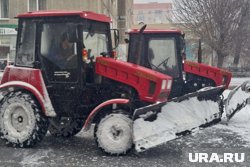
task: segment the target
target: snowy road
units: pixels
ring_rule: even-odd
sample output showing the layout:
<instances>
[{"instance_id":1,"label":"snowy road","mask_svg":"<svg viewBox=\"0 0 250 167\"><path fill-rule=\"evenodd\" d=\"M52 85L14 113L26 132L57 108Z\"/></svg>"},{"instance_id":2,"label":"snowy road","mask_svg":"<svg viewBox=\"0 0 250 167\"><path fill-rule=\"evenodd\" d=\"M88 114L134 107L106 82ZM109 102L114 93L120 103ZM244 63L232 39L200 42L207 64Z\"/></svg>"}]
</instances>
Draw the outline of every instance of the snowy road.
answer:
<instances>
[{"instance_id":1,"label":"snowy road","mask_svg":"<svg viewBox=\"0 0 250 167\"><path fill-rule=\"evenodd\" d=\"M77 136L70 139L65 140L58 138L52 138L49 134L45 137L44 141L34 148L26 149L10 148L5 146L3 142L0 142L0 166L78 166L84 166L88 167L97 166L110 167L115 166L136 167L143 166L147 167L160 166L199 166L199 163L191 164L188 161L188 153L197 152L229 152L240 151L246 153L246 161L243 163L233 164L237 166L250 166L250 150L249 123L250 113L239 113L239 117L233 120L228 126L220 124L215 126L198 132L189 136L169 142L164 145L139 154L132 152L125 156L108 156L98 149L95 144L92 133L81 133ZM215 163L214 166L231 166L232 163L227 164L221 163ZM207 164L203 164L202 166L211 166L211 163ZM238 121L244 121L239 125Z\"/></svg>"}]
</instances>

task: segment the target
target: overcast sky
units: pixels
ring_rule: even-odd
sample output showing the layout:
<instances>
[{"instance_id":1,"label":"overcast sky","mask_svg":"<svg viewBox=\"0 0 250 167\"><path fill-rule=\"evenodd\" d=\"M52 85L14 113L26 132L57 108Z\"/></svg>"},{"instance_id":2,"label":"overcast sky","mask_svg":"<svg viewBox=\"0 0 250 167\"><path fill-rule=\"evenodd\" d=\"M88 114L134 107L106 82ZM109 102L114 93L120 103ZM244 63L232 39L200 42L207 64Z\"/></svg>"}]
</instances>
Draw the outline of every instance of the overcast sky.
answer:
<instances>
[{"instance_id":1,"label":"overcast sky","mask_svg":"<svg viewBox=\"0 0 250 167\"><path fill-rule=\"evenodd\" d=\"M172 0L134 0L134 3L145 3L154 2L163 3L172 2Z\"/></svg>"}]
</instances>

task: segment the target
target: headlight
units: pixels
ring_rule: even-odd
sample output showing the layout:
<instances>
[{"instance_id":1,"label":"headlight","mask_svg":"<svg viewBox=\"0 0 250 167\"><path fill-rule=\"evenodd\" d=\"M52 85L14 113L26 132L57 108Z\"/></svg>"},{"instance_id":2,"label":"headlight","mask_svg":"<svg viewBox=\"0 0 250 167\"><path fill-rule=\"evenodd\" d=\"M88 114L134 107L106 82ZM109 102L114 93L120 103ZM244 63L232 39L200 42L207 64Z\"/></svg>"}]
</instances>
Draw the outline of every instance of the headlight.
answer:
<instances>
[{"instance_id":1,"label":"headlight","mask_svg":"<svg viewBox=\"0 0 250 167\"><path fill-rule=\"evenodd\" d=\"M161 89L164 90L166 88L167 84L167 80L163 80L162 82Z\"/></svg>"},{"instance_id":2,"label":"headlight","mask_svg":"<svg viewBox=\"0 0 250 167\"><path fill-rule=\"evenodd\" d=\"M172 84L172 80L169 80L167 85L167 89L171 89Z\"/></svg>"},{"instance_id":3,"label":"headlight","mask_svg":"<svg viewBox=\"0 0 250 167\"><path fill-rule=\"evenodd\" d=\"M161 89L163 90L167 89L171 89L172 84L172 80L163 80L162 82Z\"/></svg>"}]
</instances>

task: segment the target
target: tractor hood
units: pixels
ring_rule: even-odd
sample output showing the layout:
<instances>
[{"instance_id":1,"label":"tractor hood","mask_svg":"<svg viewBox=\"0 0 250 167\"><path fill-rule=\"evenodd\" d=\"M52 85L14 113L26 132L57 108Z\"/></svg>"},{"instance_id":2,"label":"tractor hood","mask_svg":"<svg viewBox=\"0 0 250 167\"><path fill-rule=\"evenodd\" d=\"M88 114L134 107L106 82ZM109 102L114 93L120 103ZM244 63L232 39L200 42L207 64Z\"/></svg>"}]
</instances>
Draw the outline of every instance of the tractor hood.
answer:
<instances>
[{"instance_id":1,"label":"tractor hood","mask_svg":"<svg viewBox=\"0 0 250 167\"><path fill-rule=\"evenodd\" d=\"M152 103L160 101L166 101L170 93L172 84L172 79L171 77L144 67L130 63L105 57L98 57L96 60L96 67L95 65L96 73L98 74L122 83L129 85L137 90L140 100L147 102L151 102Z\"/></svg>"}]
</instances>

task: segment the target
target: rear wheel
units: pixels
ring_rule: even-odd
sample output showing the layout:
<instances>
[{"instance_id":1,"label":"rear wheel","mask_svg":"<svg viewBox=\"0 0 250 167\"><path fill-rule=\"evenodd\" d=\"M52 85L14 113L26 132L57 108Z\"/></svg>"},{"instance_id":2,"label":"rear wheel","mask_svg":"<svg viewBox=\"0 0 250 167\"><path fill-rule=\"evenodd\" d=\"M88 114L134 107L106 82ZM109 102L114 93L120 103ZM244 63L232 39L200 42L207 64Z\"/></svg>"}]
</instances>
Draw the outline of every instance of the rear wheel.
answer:
<instances>
[{"instance_id":1,"label":"rear wheel","mask_svg":"<svg viewBox=\"0 0 250 167\"><path fill-rule=\"evenodd\" d=\"M95 136L98 146L105 152L109 154L117 154L115 155L125 154L131 149L133 144L132 139L132 121L127 115L123 114L116 113L112 113L105 116L96 127L95 132Z\"/></svg>"},{"instance_id":2,"label":"rear wheel","mask_svg":"<svg viewBox=\"0 0 250 167\"><path fill-rule=\"evenodd\" d=\"M75 135L80 132L83 127L84 123L84 120L81 118L65 117L61 117L59 118L54 118L50 120L51 123L49 129L50 134L57 137L71 137Z\"/></svg>"},{"instance_id":3,"label":"rear wheel","mask_svg":"<svg viewBox=\"0 0 250 167\"><path fill-rule=\"evenodd\" d=\"M28 147L32 146L41 141L46 134L48 127L48 121L46 117L42 112L35 98L30 94L19 91L17 92L11 93L5 97L0 108L0 128L1 138L5 140L7 145L18 147Z\"/></svg>"}]
</instances>

